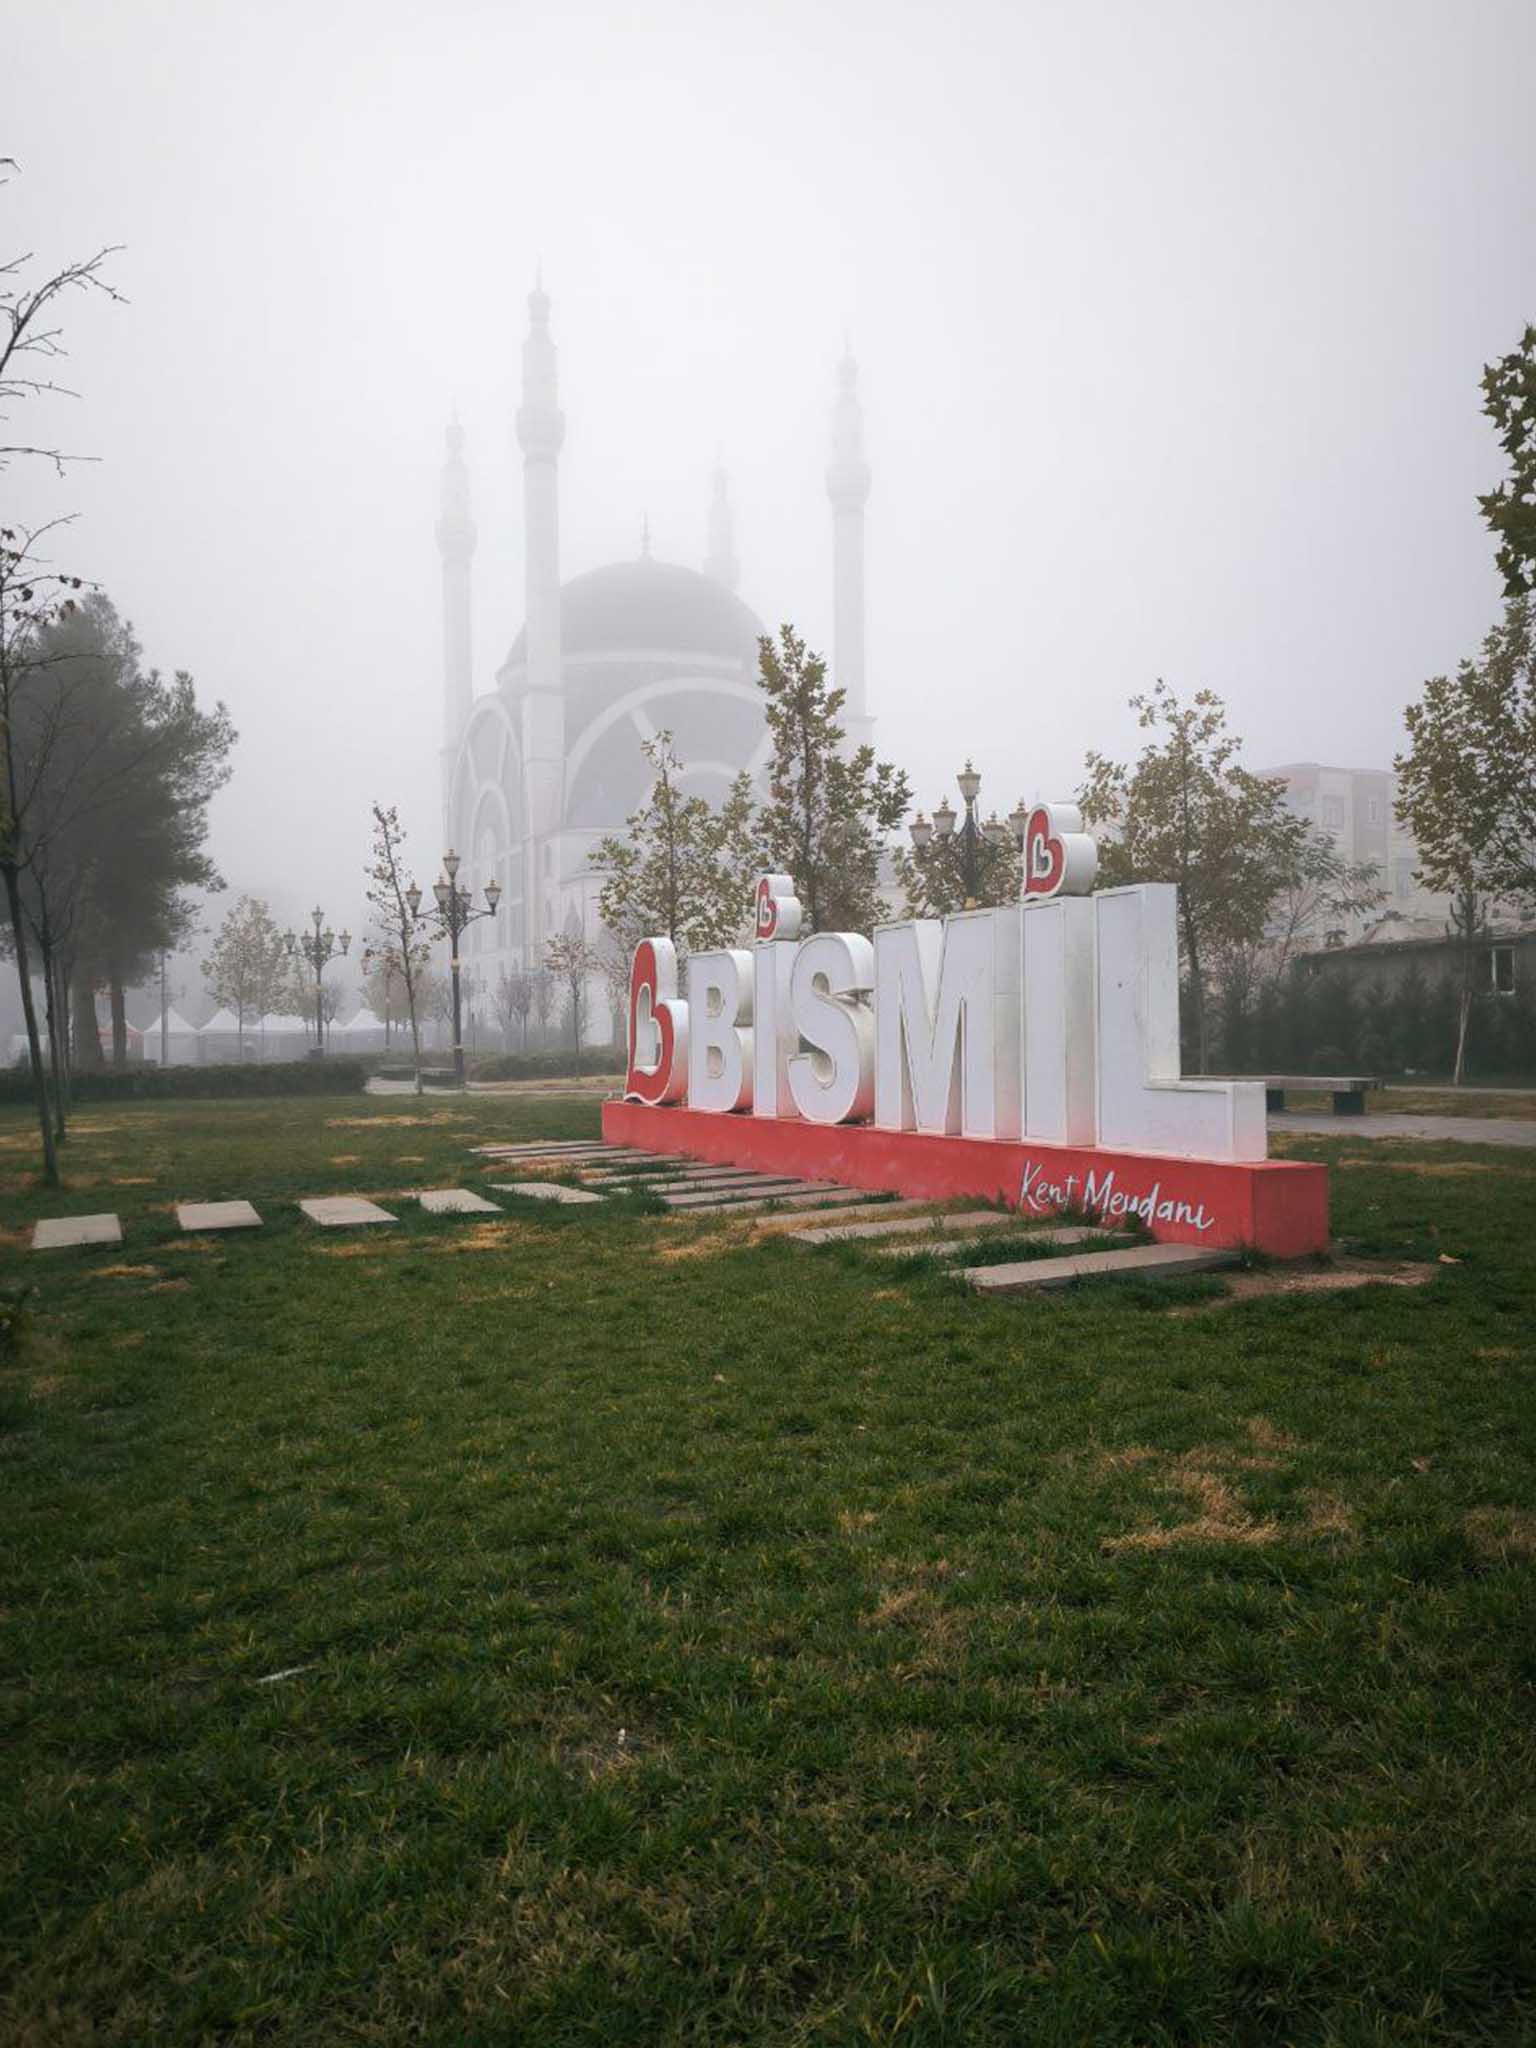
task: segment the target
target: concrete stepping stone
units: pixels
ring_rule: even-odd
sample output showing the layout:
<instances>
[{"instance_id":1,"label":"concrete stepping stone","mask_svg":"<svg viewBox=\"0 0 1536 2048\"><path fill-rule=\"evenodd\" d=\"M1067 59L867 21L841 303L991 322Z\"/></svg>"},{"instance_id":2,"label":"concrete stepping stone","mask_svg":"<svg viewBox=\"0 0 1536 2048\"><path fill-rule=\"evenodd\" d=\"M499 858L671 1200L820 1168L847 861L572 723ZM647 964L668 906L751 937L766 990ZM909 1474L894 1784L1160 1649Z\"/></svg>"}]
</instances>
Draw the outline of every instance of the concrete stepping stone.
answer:
<instances>
[{"instance_id":1,"label":"concrete stepping stone","mask_svg":"<svg viewBox=\"0 0 1536 2048\"><path fill-rule=\"evenodd\" d=\"M261 1227L262 1219L251 1203L243 1199L210 1203L182 1203L177 1205L176 1212L179 1228L188 1233L201 1233Z\"/></svg>"},{"instance_id":2,"label":"concrete stepping stone","mask_svg":"<svg viewBox=\"0 0 1536 2048\"><path fill-rule=\"evenodd\" d=\"M1033 1228L1026 1233L1029 1243L1044 1243L1063 1247L1075 1245L1098 1245L1107 1250L1120 1248L1133 1242L1127 1235L1091 1226L1064 1226L1055 1228ZM898 1244L886 1244L876 1247L883 1256L908 1256L920 1254L947 1256L970 1249L974 1238L919 1240ZM1006 1217L997 1220L1011 1221L1016 1219Z\"/></svg>"},{"instance_id":3,"label":"concrete stepping stone","mask_svg":"<svg viewBox=\"0 0 1536 2048\"><path fill-rule=\"evenodd\" d=\"M733 1208L739 1203L758 1197L777 1198L806 1194L836 1193L845 1197L853 1191L838 1188L833 1184L789 1180L781 1182L753 1182L730 1188L712 1187L706 1191L663 1194L660 1199L668 1208L689 1210Z\"/></svg>"},{"instance_id":4,"label":"concrete stepping stone","mask_svg":"<svg viewBox=\"0 0 1536 2048\"><path fill-rule=\"evenodd\" d=\"M330 1228L394 1223L398 1220L394 1215L364 1198L352 1196L301 1199L299 1206L302 1212L321 1227Z\"/></svg>"},{"instance_id":5,"label":"concrete stepping stone","mask_svg":"<svg viewBox=\"0 0 1536 2048\"><path fill-rule=\"evenodd\" d=\"M678 1212L684 1220L701 1215L757 1216L770 1209L792 1212L803 1209L824 1212L833 1217L868 1213L869 1206L879 1200L876 1194L831 1185L811 1193L740 1201L715 1200L692 1203Z\"/></svg>"},{"instance_id":6,"label":"concrete stepping stone","mask_svg":"<svg viewBox=\"0 0 1536 2048\"><path fill-rule=\"evenodd\" d=\"M1060 1287L1087 1276L1144 1274L1156 1277L1182 1273L1189 1274L1238 1265L1241 1255L1234 1249L1207 1249L1192 1245L1154 1244L1119 1250L966 1269L964 1277L977 1293L1004 1295Z\"/></svg>"},{"instance_id":7,"label":"concrete stepping stone","mask_svg":"<svg viewBox=\"0 0 1536 2048\"><path fill-rule=\"evenodd\" d=\"M499 1205L491 1203L478 1193L462 1188L423 1191L416 1197L422 1208L433 1214L488 1213L497 1214L503 1213Z\"/></svg>"},{"instance_id":8,"label":"concrete stepping stone","mask_svg":"<svg viewBox=\"0 0 1536 2048\"><path fill-rule=\"evenodd\" d=\"M748 1191L798 1181L803 1186L821 1186L827 1183L809 1181L788 1172L770 1173L739 1170L725 1173L702 1183L681 1175L677 1179L673 1190L679 1195L698 1195L702 1198L717 1194L731 1194L739 1190Z\"/></svg>"},{"instance_id":9,"label":"concrete stepping stone","mask_svg":"<svg viewBox=\"0 0 1536 2048\"><path fill-rule=\"evenodd\" d=\"M563 1140L551 1139L486 1143L468 1148L472 1153L501 1156L546 1156L578 1154L599 1154L612 1157L632 1156L627 1151L609 1146L601 1140Z\"/></svg>"},{"instance_id":10,"label":"concrete stepping stone","mask_svg":"<svg viewBox=\"0 0 1536 2048\"><path fill-rule=\"evenodd\" d=\"M1013 1213L990 1210L976 1210L964 1212L853 1222L843 1225L810 1228L793 1233L793 1241L812 1245L848 1239L872 1239L895 1235L915 1234L949 1228L979 1229L997 1226L1017 1221ZM925 1244L912 1249L932 1249Z\"/></svg>"},{"instance_id":11,"label":"concrete stepping stone","mask_svg":"<svg viewBox=\"0 0 1536 2048\"><path fill-rule=\"evenodd\" d=\"M122 1228L118 1217L114 1212L90 1215L40 1220L34 1228L30 1249L35 1251L93 1245L114 1245L122 1243Z\"/></svg>"},{"instance_id":12,"label":"concrete stepping stone","mask_svg":"<svg viewBox=\"0 0 1536 2048\"><path fill-rule=\"evenodd\" d=\"M498 1190L536 1199L568 1204L588 1204L603 1202L604 1195L589 1190L573 1188L549 1182L528 1182L524 1183L492 1183Z\"/></svg>"}]
</instances>

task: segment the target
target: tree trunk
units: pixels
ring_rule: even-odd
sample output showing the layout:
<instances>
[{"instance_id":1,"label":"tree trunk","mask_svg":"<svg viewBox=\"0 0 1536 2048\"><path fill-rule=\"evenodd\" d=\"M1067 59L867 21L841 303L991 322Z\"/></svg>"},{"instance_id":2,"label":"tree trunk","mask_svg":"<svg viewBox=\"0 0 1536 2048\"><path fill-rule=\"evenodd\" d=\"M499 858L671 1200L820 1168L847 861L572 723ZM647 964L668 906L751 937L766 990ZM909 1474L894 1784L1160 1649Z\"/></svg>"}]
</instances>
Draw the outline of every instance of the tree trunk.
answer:
<instances>
[{"instance_id":1,"label":"tree trunk","mask_svg":"<svg viewBox=\"0 0 1536 2048\"><path fill-rule=\"evenodd\" d=\"M127 1066L127 1032L124 991L119 968L114 963L110 971L109 990L112 1042L112 1066L120 1070Z\"/></svg>"},{"instance_id":2,"label":"tree trunk","mask_svg":"<svg viewBox=\"0 0 1536 2048\"><path fill-rule=\"evenodd\" d=\"M1460 995L1457 1042L1452 1086L1461 1087L1463 1079L1465 1054L1472 1001L1472 991L1465 983Z\"/></svg>"},{"instance_id":3,"label":"tree trunk","mask_svg":"<svg viewBox=\"0 0 1536 2048\"><path fill-rule=\"evenodd\" d=\"M63 1081L65 1057L65 1024L60 1012L60 975L50 946L39 942L49 1045L49 1066L51 1078L53 1131L56 1145L64 1143L66 1132Z\"/></svg>"},{"instance_id":4,"label":"tree trunk","mask_svg":"<svg viewBox=\"0 0 1536 2048\"><path fill-rule=\"evenodd\" d=\"M7 861L3 868L7 905L12 927L15 960L21 995L42 1145L45 1183L51 1187L59 1186L59 1175L35 1005L31 985L17 872L13 863Z\"/></svg>"},{"instance_id":5,"label":"tree trunk","mask_svg":"<svg viewBox=\"0 0 1536 2048\"><path fill-rule=\"evenodd\" d=\"M98 1069L103 1065L102 1051L96 1017L94 990L83 976L77 974L74 980L72 1003L74 1015L73 1050L76 1066L82 1069Z\"/></svg>"}]
</instances>

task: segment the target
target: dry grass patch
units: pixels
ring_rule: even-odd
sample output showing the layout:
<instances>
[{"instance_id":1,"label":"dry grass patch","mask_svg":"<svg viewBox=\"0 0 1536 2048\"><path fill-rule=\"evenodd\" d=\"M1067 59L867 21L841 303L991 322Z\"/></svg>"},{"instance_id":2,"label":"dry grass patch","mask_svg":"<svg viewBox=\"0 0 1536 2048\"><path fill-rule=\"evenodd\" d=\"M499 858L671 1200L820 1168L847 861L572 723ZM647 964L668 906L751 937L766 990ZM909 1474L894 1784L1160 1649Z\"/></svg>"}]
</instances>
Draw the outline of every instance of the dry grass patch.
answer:
<instances>
[{"instance_id":1,"label":"dry grass patch","mask_svg":"<svg viewBox=\"0 0 1536 2048\"><path fill-rule=\"evenodd\" d=\"M216 1237L191 1235L169 1241L163 1248L164 1252L199 1254L211 1254L220 1252L223 1248Z\"/></svg>"},{"instance_id":2,"label":"dry grass patch","mask_svg":"<svg viewBox=\"0 0 1536 2048\"><path fill-rule=\"evenodd\" d=\"M159 1278L162 1269L152 1264L139 1265L122 1263L96 1267L90 1270L94 1278Z\"/></svg>"},{"instance_id":3,"label":"dry grass patch","mask_svg":"<svg viewBox=\"0 0 1536 2048\"><path fill-rule=\"evenodd\" d=\"M529 1246L547 1244L552 1241L553 1233L516 1221L498 1221L486 1220L471 1225L462 1232L433 1243L430 1248L433 1254L439 1256L454 1256L470 1253L503 1250L514 1244Z\"/></svg>"},{"instance_id":4,"label":"dry grass patch","mask_svg":"<svg viewBox=\"0 0 1536 2048\"><path fill-rule=\"evenodd\" d=\"M1468 1512L1464 1524L1468 1538L1481 1557L1507 1563L1512 1558L1529 1558L1536 1555L1536 1511L1514 1507L1484 1506Z\"/></svg>"},{"instance_id":5,"label":"dry grass patch","mask_svg":"<svg viewBox=\"0 0 1536 2048\"><path fill-rule=\"evenodd\" d=\"M192 1282L184 1278L170 1278L154 1283L147 1291L153 1293L163 1293L189 1291Z\"/></svg>"},{"instance_id":6,"label":"dry grass patch","mask_svg":"<svg viewBox=\"0 0 1536 2048\"><path fill-rule=\"evenodd\" d=\"M1127 1550L1161 1550L1188 1543L1217 1542L1259 1545L1275 1542L1281 1533L1279 1524L1273 1521L1256 1522L1243 1511L1237 1498L1219 1474L1189 1465L1171 1475L1169 1483L1187 1496L1201 1511L1186 1522L1170 1527L1155 1525L1103 1540L1102 1549L1111 1553Z\"/></svg>"},{"instance_id":7,"label":"dry grass patch","mask_svg":"<svg viewBox=\"0 0 1536 2048\"><path fill-rule=\"evenodd\" d=\"M329 1162L332 1166L344 1167L356 1165L361 1163L361 1155L349 1154L331 1155Z\"/></svg>"}]
</instances>

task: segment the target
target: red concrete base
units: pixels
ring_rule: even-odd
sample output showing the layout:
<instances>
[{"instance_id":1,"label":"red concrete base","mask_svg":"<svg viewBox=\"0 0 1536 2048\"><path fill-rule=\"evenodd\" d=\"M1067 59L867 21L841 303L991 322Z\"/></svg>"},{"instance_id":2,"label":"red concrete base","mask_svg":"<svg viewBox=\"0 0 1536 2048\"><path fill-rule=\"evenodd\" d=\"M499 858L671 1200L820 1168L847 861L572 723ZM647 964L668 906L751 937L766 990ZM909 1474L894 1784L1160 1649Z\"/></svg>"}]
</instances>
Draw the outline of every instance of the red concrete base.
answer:
<instances>
[{"instance_id":1,"label":"red concrete base","mask_svg":"<svg viewBox=\"0 0 1536 2048\"><path fill-rule=\"evenodd\" d=\"M1204 1162L1137 1153L890 1132L867 1125L827 1125L610 1100L602 1105L602 1132L606 1142L923 1199L977 1198L1006 1201L1027 1214L1047 1215L1071 1207L1108 1220L1137 1215L1159 1241L1217 1246L1250 1246L1282 1258L1325 1249L1328 1239L1327 1169L1320 1164L1285 1161L1248 1163Z\"/></svg>"}]
</instances>

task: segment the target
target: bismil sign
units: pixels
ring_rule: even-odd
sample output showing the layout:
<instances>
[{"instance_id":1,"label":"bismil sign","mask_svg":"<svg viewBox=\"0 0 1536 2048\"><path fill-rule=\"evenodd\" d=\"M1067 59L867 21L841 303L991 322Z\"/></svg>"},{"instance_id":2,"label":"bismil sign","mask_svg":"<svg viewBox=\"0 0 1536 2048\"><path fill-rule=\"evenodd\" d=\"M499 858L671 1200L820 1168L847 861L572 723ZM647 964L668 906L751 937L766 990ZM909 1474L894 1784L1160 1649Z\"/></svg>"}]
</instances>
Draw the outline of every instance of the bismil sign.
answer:
<instances>
[{"instance_id":1,"label":"bismil sign","mask_svg":"<svg viewBox=\"0 0 1536 2048\"><path fill-rule=\"evenodd\" d=\"M1140 1220L1156 1239L1220 1246L1246 1244L1283 1257L1322 1249L1327 1242L1327 1182L1323 1166L1267 1160L1263 1084L1180 1075L1175 887L1156 883L1094 891L1098 851L1073 807L1037 805L1025 826L1022 901L1003 907L881 925L872 935L822 931L805 937L789 877L764 874L754 890L754 944L693 954L683 976L668 938L642 939L632 958L625 1099L603 1105L603 1133L609 1141L920 1198L998 1198L1033 1216L1075 1211L1106 1220Z\"/></svg>"}]
</instances>

